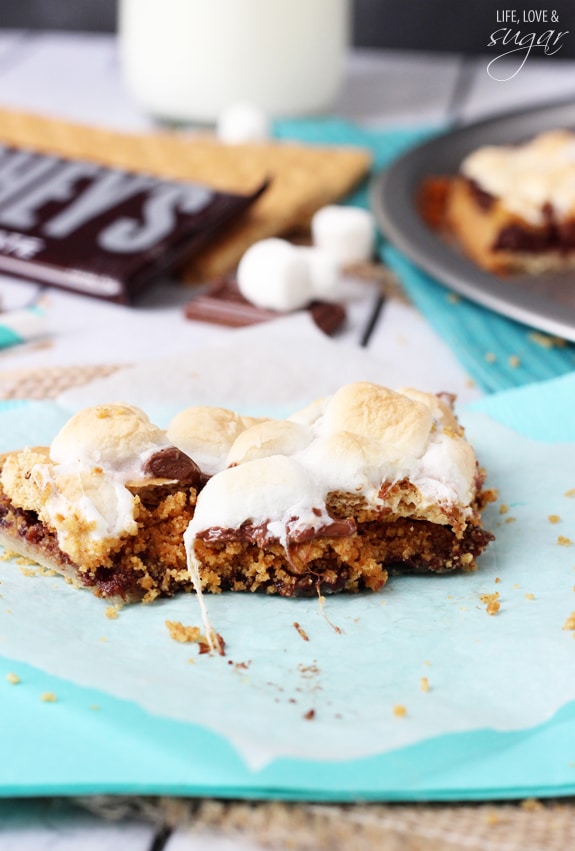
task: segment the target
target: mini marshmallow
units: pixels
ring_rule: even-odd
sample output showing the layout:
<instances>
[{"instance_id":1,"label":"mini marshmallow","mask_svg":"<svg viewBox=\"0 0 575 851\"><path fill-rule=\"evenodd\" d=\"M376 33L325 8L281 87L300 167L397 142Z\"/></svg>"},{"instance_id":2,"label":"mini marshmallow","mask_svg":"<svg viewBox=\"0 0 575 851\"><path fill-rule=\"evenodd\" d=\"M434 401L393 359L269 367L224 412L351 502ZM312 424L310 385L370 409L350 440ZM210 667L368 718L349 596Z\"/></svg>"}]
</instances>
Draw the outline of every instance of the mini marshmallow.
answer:
<instances>
[{"instance_id":1,"label":"mini marshmallow","mask_svg":"<svg viewBox=\"0 0 575 851\"><path fill-rule=\"evenodd\" d=\"M311 294L313 299L325 301L337 301L341 297L340 288L341 283L339 273L338 263L331 253L318 248L305 246L297 249L304 257L308 265L308 269L311 285Z\"/></svg>"},{"instance_id":2,"label":"mini marshmallow","mask_svg":"<svg viewBox=\"0 0 575 851\"><path fill-rule=\"evenodd\" d=\"M142 467L147 457L154 452L171 446L165 434L153 424L142 410L134 406L121 403L112 403L83 409L70 418L51 442L50 459L58 464L92 467L98 466L108 471L125 474L127 478L137 478L142 475Z\"/></svg>"},{"instance_id":3,"label":"mini marshmallow","mask_svg":"<svg viewBox=\"0 0 575 851\"><path fill-rule=\"evenodd\" d=\"M170 422L167 429L167 437L175 446L195 460L203 472L212 475L226 467L226 455L237 437L248 427L252 425L251 420L247 422L238 414L228 409L206 406L194 406L179 412Z\"/></svg>"},{"instance_id":4,"label":"mini marshmallow","mask_svg":"<svg viewBox=\"0 0 575 851\"><path fill-rule=\"evenodd\" d=\"M304 449L312 441L313 435L312 430L304 425L287 420L267 420L243 431L236 439L229 452L227 459L227 466L239 464L249 461L276 455L290 456Z\"/></svg>"},{"instance_id":5,"label":"mini marshmallow","mask_svg":"<svg viewBox=\"0 0 575 851\"><path fill-rule=\"evenodd\" d=\"M237 278L239 290L246 299L257 306L282 312L288 312L304 307L312 298L309 264L302 253L288 242L278 238L271 238L256 242L245 252L238 265Z\"/></svg>"},{"instance_id":6,"label":"mini marshmallow","mask_svg":"<svg viewBox=\"0 0 575 851\"><path fill-rule=\"evenodd\" d=\"M368 211L358 207L330 205L319 209L312 219L311 225L313 242L314 246L327 252L342 266L368 261L373 257L375 238L375 223L372 214Z\"/></svg>"},{"instance_id":7,"label":"mini marshmallow","mask_svg":"<svg viewBox=\"0 0 575 851\"><path fill-rule=\"evenodd\" d=\"M237 144L266 141L270 135L270 121L265 111L253 103L245 102L235 102L224 108L219 115L216 127L216 133L220 141L229 144Z\"/></svg>"}]
</instances>

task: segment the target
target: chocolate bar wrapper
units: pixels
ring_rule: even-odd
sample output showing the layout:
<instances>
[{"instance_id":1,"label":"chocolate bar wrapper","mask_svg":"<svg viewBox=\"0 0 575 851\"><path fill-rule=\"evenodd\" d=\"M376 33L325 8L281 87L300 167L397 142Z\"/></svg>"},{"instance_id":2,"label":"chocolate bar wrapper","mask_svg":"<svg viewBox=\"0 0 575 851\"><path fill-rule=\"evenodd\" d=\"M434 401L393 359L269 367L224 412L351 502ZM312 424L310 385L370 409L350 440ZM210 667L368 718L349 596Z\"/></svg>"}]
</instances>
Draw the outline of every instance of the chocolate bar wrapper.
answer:
<instances>
[{"instance_id":1,"label":"chocolate bar wrapper","mask_svg":"<svg viewBox=\"0 0 575 851\"><path fill-rule=\"evenodd\" d=\"M88 161L70 160L16 148L0 146L0 272L119 303L129 303L152 281L186 261L230 223L238 218L265 191L266 183L249 194L221 192L199 183L167 181L144 174L109 168Z\"/></svg>"}]
</instances>

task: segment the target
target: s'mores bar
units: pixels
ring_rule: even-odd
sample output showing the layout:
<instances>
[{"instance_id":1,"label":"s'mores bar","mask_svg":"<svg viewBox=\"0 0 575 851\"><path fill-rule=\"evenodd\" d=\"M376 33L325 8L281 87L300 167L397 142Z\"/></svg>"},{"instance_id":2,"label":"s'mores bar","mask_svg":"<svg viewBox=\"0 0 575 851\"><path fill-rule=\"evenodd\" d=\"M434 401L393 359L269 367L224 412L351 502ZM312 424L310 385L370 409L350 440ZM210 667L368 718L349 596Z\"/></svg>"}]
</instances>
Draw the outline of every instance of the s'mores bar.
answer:
<instances>
[{"instance_id":1,"label":"s'mores bar","mask_svg":"<svg viewBox=\"0 0 575 851\"><path fill-rule=\"evenodd\" d=\"M409 389L398 392L368 382L344 386L330 398L320 400L284 421L266 420L243 430L231 444L221 470L210 478L198 497L193 518L185 534L190 571L197 591L259 591L286 596L305 596L367 589L376 591L384 585L390 571L429 572L441 573L458 569L471 570L492 537L480 524L483 474L453 412L451 396L429 394Z\"/></svg>"},{"instance_id":2,"label":"s'mores bar","mask_svg":"<svg viewBox=\"0 0 575 851\"><path fill-rule=\"evenodd\" d=\"M70 419L48 447L29 448L2 456L0 460L0 543L7 548L67 577L75 585L91 589L96 595L117 601L151 600L160 595L168 595L189 582L182 540L184 532L192 518L197 494L205 479L197 464L174 445L158 427L151 423L143 411L129 405L111 404L84 409Z\"/></svg>"},{"instance_id":3,"label":"s'mores bar","mask_svg":"<svg viewBox=\"0 0 575 851\"><path fill-rule=\"evenodd\" d=\"M197 406L181 411L163 432L140 409L124 404L102 405L80 411L67 422L48 447L27 448L2 457L0 465L0 543L107 599L145 602L183 590L201 592L245 591L294 597L381 589L391 571L432 572L471 570L493 536L481 526L483 474L452 410L452 397L405 389L399 393L373 383L350 384L283 420L248 417L223 408Z\"/></svg>"},{"instance_id":4,"label":"s'mores bar","mask_svg":"<svg viewBox=\"0 0 575 851\"><path fill-rule=\"evenodd\" d=\"M462 161L458 175L450 184L447 196L445 215L447 227L470 257L480 266L493 273L523 272L529 274L563 270L575 267L575 133L565 130L554 130L538 135L526 143L514 146L487 146L476 149Z\"/></svg>"}]
</instances>

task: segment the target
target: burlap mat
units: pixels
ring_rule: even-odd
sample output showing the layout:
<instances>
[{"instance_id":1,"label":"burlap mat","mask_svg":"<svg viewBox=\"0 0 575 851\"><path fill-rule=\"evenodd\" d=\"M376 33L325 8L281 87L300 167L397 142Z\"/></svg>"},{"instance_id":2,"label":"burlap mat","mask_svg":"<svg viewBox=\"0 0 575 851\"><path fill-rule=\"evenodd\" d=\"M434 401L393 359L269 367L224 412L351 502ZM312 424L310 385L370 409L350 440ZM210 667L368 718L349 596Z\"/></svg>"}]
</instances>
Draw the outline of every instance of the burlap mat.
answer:
<instances>
[{"instance_id":1,"label":"burlap mat","mask_svg":"<svg viewBox=\"0 0 575 851\"><path fill-rule=\"evenodd\" d=\"M224 801L201 799L97 796L75 799L80 806L112 821L135 817L151 821L165 832L177 828L219 834L260 843L263 847L301 851L470 851L569 851L575 847L575 798L544 801L530 799L516 802L465 804L378 804L334 805L297 803ZM16 370L0 372L0 399L30 398L37 399L53 398L64 390L112 373L117 365L50 368L42 370Z\"/></svg>"}]
</instances>

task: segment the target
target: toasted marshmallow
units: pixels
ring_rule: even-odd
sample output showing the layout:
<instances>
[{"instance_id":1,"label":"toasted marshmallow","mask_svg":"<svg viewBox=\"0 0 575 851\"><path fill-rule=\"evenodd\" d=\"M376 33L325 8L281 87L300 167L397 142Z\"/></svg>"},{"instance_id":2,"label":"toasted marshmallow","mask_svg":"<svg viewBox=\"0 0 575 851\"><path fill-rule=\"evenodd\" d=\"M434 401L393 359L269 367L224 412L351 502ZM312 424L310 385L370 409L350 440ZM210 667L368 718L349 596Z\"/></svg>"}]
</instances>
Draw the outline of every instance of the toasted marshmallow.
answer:
<instances>
[{"instance_id":1,"label":"toasted marshmallow","mask_svg":"<svg viewBox=\"0 0 575 851\"><path fill-rule=\"evenodd\" d=\"M322 417L330 398L323 397L312 402L304 408L290 415L288 418L291 421L305 425L314 425L320 417Z\"/></svg>"},{"instance_id":2,"label":"toasted marshmallow","mask_svg":"<svg viewBox=\"0 0 575 851\"><path fill-rule=\"evenodd\" d=\"M216 134L219 140L227 144L240 144L266 141L270 136L270 119L266 112L254 103L238 101L230 104L221 111L216 124Z\"/></svg>"},{"instance_id":3,"label":"toasted marshmallow","mask_svg":"<svg viewBox=\"0 0 575 851\"><path fill-rule=\"evenodd\" d=\"M247 300L260 307L283 312L287 312L299 309L308 304L312 297L312 292L309 265L301 252L287 241L277 238L271 238L256 242L248 248L238 264L237 279L239 290Z\"/></svg>"},{"instance_id":4,"label":"toasted marshmallow","mask_svg":"<svg viewBox=\"0 0 575 851\"><path fill-rule=\"evenodd\" d=\"M334 394L326 407L321 426L322 433L329 434L340 431L348 431L380 443L382 455L386 460L419 457L425 449L433 422L431 410L427 405L381 386L364 382L344 386Z\"/></svg>"},{"instance_id":5,"label":"toasted marshmallow","mask_svg":"<svg viewBox=\"0 0 575 851\"><path fill-rule=\"evenodd\" d=\"M88 469L98 467L106 471L124 475L128 479L136 479L142 476L145 462L150 455L170 445L165 433L150 421L143 411L131 405L117 403L86 408L73 415L55 437L50 447L50 459L57 464Z\"/></svg>"},{"instance_id":6,"label":"toasted marshmallow","mask_svg":"<svg viewBox=\"0 0 575 851\"><path fill-rule=\"evenodd\" d=\"M319 527L326 522L323 489L300 463L290 458L276 455L228 468L210 479L201 493L194 516L185 535L188 545L193 545L194 536L201 531L213 528L234 529L247 522L255 526L266 525L268 533L285 543L288 532L288 524L296 517L297 523L307 527Z\"/></svg>"},{"instance_id":7,"label":"toasted marshmallow","mask_svg":"<svg viewBox=\"0 0 575 851\"><path fill-rule=\"evenodd\" d=\"M313 438L312 430L303 425L285 420L268 420L243 431L236 439L227 456L227 466L245 463L245 462L274 455L291 456L307 447Z\"/></svg>"},{"instance_id":8,"label":"toasted marshmallow","mask_svg":"<svg viewBox=\"0 0 575 851\"><path fill-rule=\"evenodd\" d=\"M431 410L433 418L444 428L452 429L457 434L462 433L462 428L458 422L453 411L451 397L447 394L438 394L429 393L411 388L399 388L398 392L412 400L420 402L426 405Z\"/></svg>"},{"instance_id":9,"label":"toasted marshmallow","mask_svg":"<svg viewBox=\"0 0 575 851\"><path fill-rule=\"evenodd\" d=\"M330 254L341 267L370 260L374 254L375 232L375 223L373 215L368 211L359 207L328 205L317 211L311 220L312 237L314 246Z\"/></svg>"},{"instance_id":10,"label":"toasted marshmallow","mask_svg":"<svg viewBox=\"0 0 575 851\"><path fill-rule=\"evenodd\" d=\"M168 425L167 437L173 444L192 458L204 473L213 475L226 467L226 457L235 440L252 422L251 418L243 418L235 412L223 408L204 406L194 406L186 409L177 414Z\"/></svg>"},{"instance_id":11,"label":"toasted marshmallow","mask_svg":"<svg viewBox=\"0 0 575 851\"><path fill-rule=\"evenodd\" d=\"M301 456L301 462L317 480L324 480L326 491L341 491L353 493L361 493L368 502L374 502L383 480L388 472L383 463L379 445L363 436L346 431L338 431L330 435L317 438Z\"/></svg>"}]
</instances>

